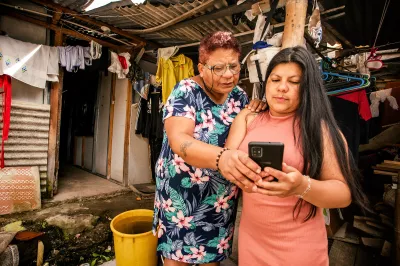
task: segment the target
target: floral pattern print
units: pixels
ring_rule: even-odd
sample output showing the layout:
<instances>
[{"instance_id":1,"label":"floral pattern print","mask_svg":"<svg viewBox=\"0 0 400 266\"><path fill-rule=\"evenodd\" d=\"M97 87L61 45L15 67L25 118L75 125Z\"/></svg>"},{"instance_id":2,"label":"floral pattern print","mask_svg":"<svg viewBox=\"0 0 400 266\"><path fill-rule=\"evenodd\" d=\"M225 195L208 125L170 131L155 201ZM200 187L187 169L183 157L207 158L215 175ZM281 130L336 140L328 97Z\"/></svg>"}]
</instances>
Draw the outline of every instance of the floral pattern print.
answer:
<instances>
[{"instance_id":1,"label":"floral pattern print","mask_svg":"<svg viewBox=\"0 0 400 266\"><path fill-rule=\"evenodd\" d=\"M154 208L153 232L159 238L158 251L164 257L178 261L198 264L221 261L227 258L231 254L238 194L238 188L220 175L218 171L193 167L185 163L185 161L171 150L165 131L160 157L155 167L156 173L156 194ZM172 116L184 117L193 120L195 124L193 135L195 139L223 148L233 120L240 111L248 102L248 97L242 89L235 87L229 95L224 104L215 104L195 81L186 78L176 85L164 108L164 120Z\"/></svg>"}]
</instances>

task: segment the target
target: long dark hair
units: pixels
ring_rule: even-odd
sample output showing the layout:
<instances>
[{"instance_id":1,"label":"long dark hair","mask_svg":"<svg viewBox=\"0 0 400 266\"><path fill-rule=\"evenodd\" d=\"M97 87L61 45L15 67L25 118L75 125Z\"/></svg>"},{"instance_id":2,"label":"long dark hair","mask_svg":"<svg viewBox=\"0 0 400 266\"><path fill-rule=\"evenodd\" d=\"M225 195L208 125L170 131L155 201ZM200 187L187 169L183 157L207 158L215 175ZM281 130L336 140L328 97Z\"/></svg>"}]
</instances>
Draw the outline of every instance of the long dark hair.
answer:
<instances>
[{"instance_id":1,"label":"long dark hair","mask_svg":"<svg viewBox=\"0 0 400 266\"><path fill-rule=\"evenodd\" d=\"M302 173L306 174L315 179L319 180L320 178L324 153L322 123L324 123L330 135L339 165L342 173L350 189L352 197L352 201L360 206L364 209L368 210L368 201L365 195L362 191L359 181L359 172L352 155L346 146L334 117L329 100L324 87L319 68L315 59L312 54L302 47L298 46L296 47L283 49L272 59L267 69L266 78L268 78L274 68L279 64L292 62L298 64L302 70L302 77L300 87L300 103L295 115L293 130L297 121L300 127L300 135L295 137L295 142L301 146L302 154L304 161ZM294 208L293 217L297 218L303 205L303 200L299 199ZM316 207L312 205L309 212L304 220L304 222L316 216ZM260 94L264 97L265 91L265 87Z\"/></svg>"}]
</instances>

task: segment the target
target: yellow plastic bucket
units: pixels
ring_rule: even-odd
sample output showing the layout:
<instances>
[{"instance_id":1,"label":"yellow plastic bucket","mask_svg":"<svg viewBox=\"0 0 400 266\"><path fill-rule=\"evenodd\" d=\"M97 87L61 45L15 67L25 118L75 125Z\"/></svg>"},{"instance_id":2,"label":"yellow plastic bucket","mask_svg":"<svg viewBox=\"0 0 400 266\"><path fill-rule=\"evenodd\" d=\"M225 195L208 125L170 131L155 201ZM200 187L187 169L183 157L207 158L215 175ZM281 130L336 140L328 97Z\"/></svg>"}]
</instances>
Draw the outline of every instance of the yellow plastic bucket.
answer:
<instances>
[{"instance_id":1,"label":"yellow plastic bucket","mask_svg":"<svg viewBox=\"0 0 400 266\"><path fill-rule=\"evenodd\" d=\"M151 231L152 227L153 210L139 209L125 212L118 215L112 220L110 226L113 233L114 244L116 260L116 266L156 266L157 262L157 237L153 236Z\"/></svg>"}]
</instances>

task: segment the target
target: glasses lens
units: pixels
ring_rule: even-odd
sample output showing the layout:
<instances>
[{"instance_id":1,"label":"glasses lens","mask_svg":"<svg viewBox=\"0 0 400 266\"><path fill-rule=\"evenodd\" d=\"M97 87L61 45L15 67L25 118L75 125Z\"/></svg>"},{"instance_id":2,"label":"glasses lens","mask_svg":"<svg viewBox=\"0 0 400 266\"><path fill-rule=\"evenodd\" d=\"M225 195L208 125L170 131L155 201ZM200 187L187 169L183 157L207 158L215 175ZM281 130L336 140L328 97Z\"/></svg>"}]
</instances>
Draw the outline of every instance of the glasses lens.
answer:
<instances>
[{"instance_id":1,"label":"glasses lens","mask_svg":"<svg viewBox=\"0 0 400 266\"><path fill-rule=\"evenodd\" d=\"M225 65L215 65L213 68L214 75L215 74L221 76L225 73L226 68Z\"/></svg>"},{"instance_id":2,"label":"glasses lens","mask_svg":"<svg viewBox=\"0 0 400 266\"><path fill-rule=\"evenodd\" d=\"M240 64L232 64L234 65L230 65L230 70L232 74L236 74L240 72L241 68Z\"/></svg>"}]
</instances>

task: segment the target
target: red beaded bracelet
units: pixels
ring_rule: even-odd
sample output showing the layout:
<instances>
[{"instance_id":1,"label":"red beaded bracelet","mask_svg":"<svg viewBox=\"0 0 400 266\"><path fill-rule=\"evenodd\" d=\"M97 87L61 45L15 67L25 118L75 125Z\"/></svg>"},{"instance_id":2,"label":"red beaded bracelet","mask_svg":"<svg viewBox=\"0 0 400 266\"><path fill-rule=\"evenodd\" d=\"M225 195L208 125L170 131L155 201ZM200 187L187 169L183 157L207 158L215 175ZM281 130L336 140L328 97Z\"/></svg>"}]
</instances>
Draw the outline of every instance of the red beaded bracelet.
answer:
<instances>
[{"instance_id":1,"label":"red beaded bracelet","mask_svg":"<svg viewBox=\"0 0 400 266\"><path fill-rule=\"evenodd\" d=\"M229 148L223 148L219 153L217 156L216 161L216 167L218 171L220 171L219 166L219 162L220 158L225 151L229 150Z\"/></svg>"}]
</instances>

